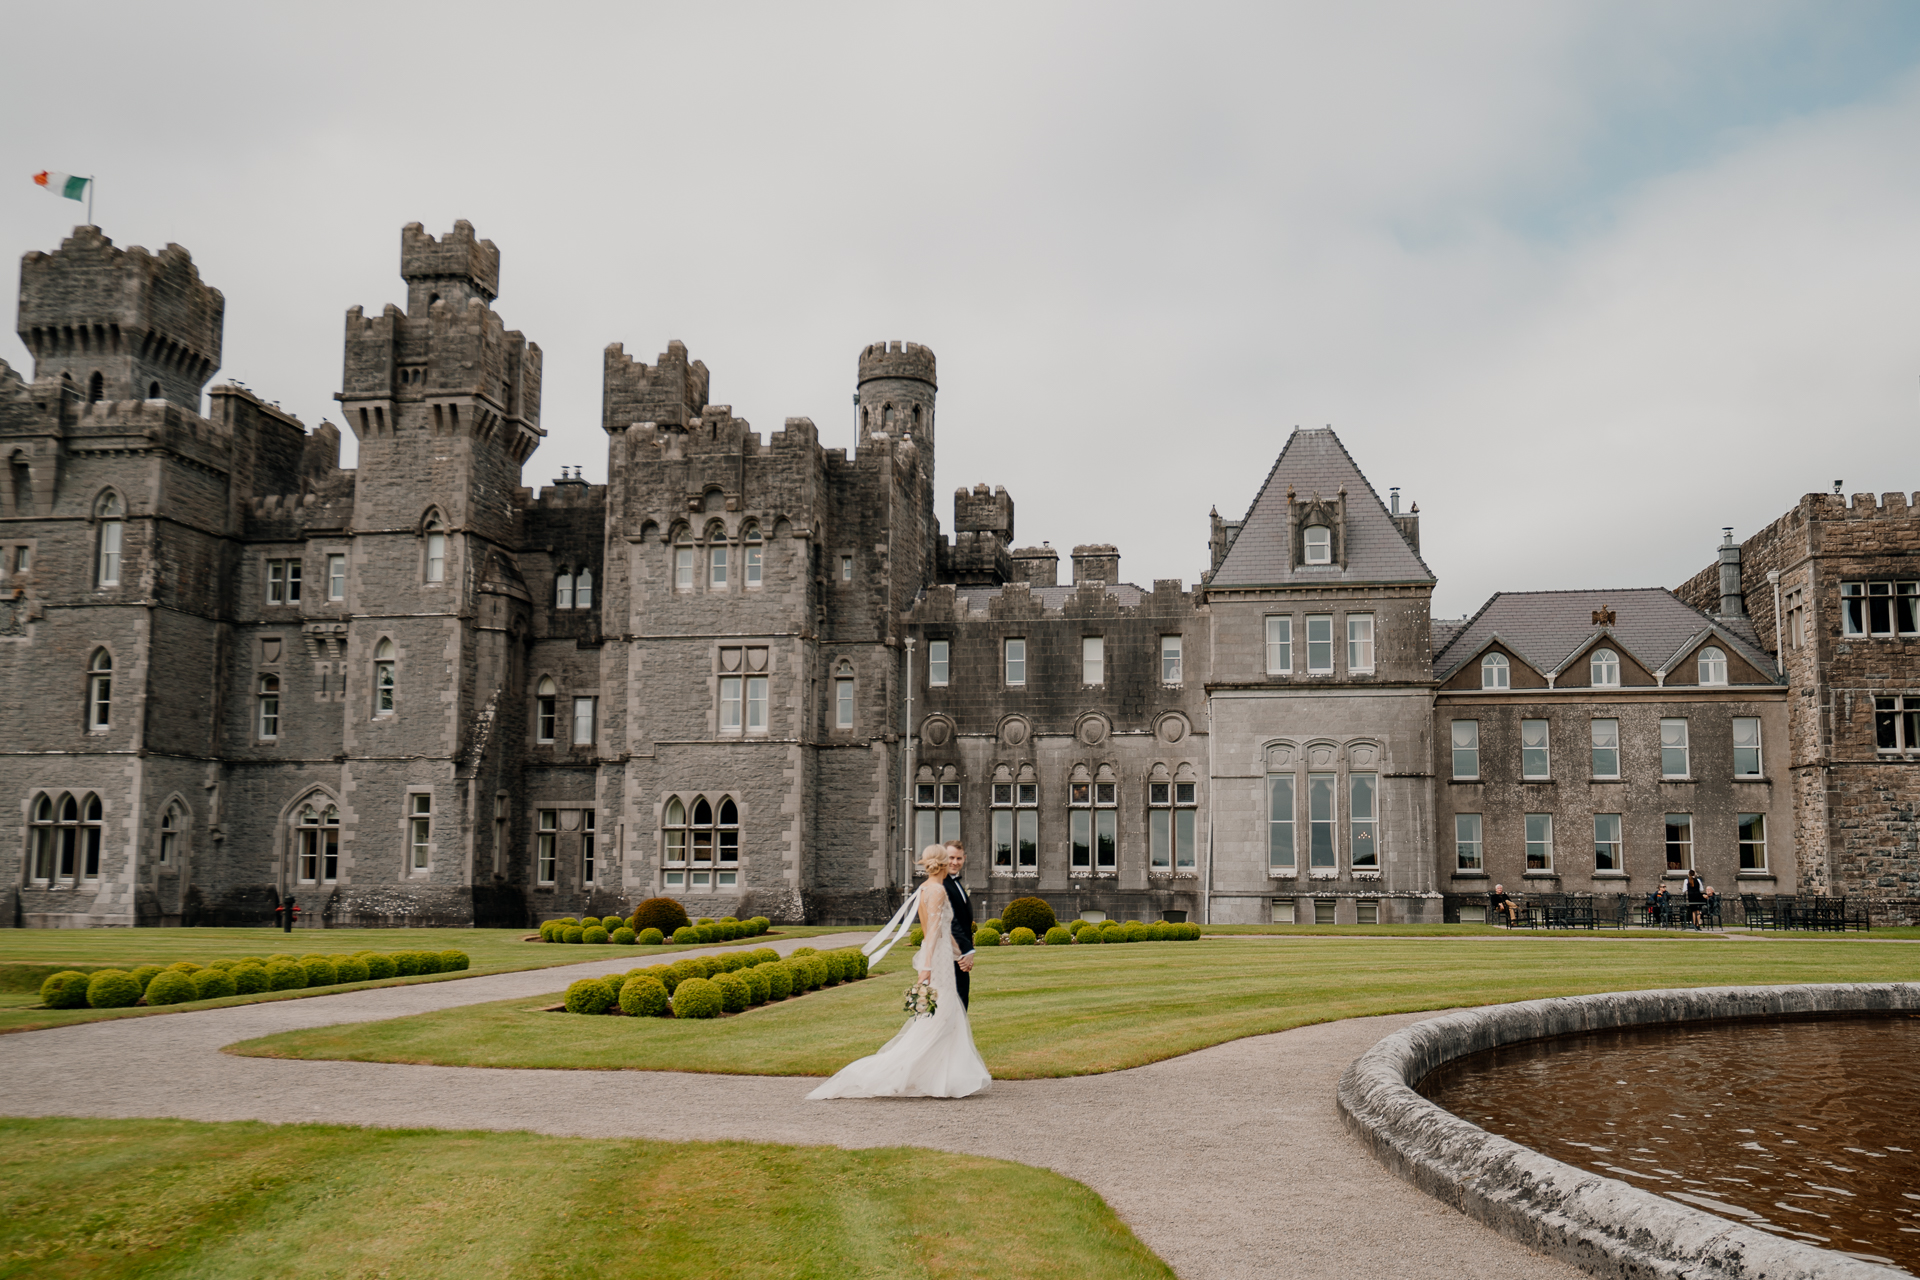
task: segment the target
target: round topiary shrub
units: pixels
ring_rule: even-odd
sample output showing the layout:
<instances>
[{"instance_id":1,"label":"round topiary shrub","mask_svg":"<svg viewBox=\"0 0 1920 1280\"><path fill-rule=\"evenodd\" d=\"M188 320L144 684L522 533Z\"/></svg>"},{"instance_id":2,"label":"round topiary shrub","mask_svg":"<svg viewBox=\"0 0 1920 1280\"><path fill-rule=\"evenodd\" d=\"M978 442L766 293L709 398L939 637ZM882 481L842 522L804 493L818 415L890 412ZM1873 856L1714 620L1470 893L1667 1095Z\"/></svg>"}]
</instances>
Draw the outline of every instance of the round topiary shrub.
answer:
<instances>
[{"instance_id":1,"label":"round topiary shrub","mask_svg":"<svg viewBox=\"0 0 1920 1280\"><path fill-rule=\"evenodd\" d=\"M157 975L148 986L145 997L148 1006L164 1006L187 1002L197 998L197 991L192 976L170 969Z\"/></svg>"},{"instance_id":2,"label":"round topiary shrub","mask_svg":"<svg viewBox=\"0 0 1920 1280\"><path fill-rule=\"evenodd\" d=\"M695 941L701 943L711 943L719 940L719 936L714 925L710 924L695 925L693 931Z\"/></svg>"},{"instance_id":3,"label":"round topiary shrub","mask_svg":"<svg viewBox=\"0 0 1920 1280\"><path fill-rule=\"evenodd\" d=\"M673 932L672 939L677 945L690 945L698 941L695 929L691 925L680 927Z\"/></svg>"},{"instance_id":4,"label":"round topiary shrub","mask_svg":"<svg viewBox=\"0 0 1920 1280\"><path fill-rule=\"evenodd\" d=\"M784 964L776 962L759 965L754 971L764 975L768 985L767 1000L775 1002L785 1000L793 994L793 974Z\"/></svg>"},{"instance_id":5,"label":"round topiary shrub","mask_svg":"<svg viewBox=\"0 0 1920 1280\"><path fill-rule=\"evenodd\" d=\"M266 960L260 957L248 956L236 959L235 964L238 966L243 966L252 965L265 967Z\"/></svg>"},{"instance_id":6,"label":"round topiary shrub","mask_svg":"<svg viewBox=\"0 0 1920 1280\"><path fill-rule=\"evenodd\" d=\"M300 965L284 958L277 958L267 966L270 989L276 991L304 988L307 984L305 969ZM153 1003L152 996L152 985L148 990L149 1004ZM161 981L157 976L155 982Z\"/></svg>"},{"instance_id":7,"label":"round topiary shrub","mask_svg":"<svg viewBox=\"0 0 1920 1280\"><path fill-rule=\"evenodd\" d=\"M618 1007L629 1016L642 1017L654 1017L663 1016L669 1008L669 993L663 985L652 977L642 975L628 978L621 988Z\"/></svg>"},{"instance_id":8,"label":"round topiary shrub","mask_svg":"<svg viewBox=\"0 0 1920 1280\"><path fill-rule=\"evenodd\" d=\"M142 996L141 987L131 973L116 969L95 971L89 978L84 989L84 1004L94 1008L120 1008L133 1006ZM43 1003L47 1003L43 983Z\"/></svg>"},{"instance_id":9,"label":"round topiary shrub","mask_svg":"<svg viewBox=\"0 0 1920 1280\"><path fill-rule=\"evenodd\" d=\"M747 966L753 962L746 953L737 951L718 954L714 958L718 972L734 972Z\"/></svg>"},{"instance_id":10,"label":"round topiary shrub","mask_svg":"<svg viewBox=\"0 0 1920 1280\"><path fill-rule=\"evenodd\" d=\"M235 982L227 970L208 967L191 976L197 999L215 999L235 995Z\"/></svg>"},{"instance_id":11,"label":"round topiary shrub","mask_svg":"<svg viewBox=\"0 0 1920 1280\"><path fill-rule=\"evenodd\" d=\"M606 944L610 942L610 936L607 930L596 925L583 930L581 941L588 944Z\"/></svg>"},{"instance_id":12,"label":"round topiary shrub","mask_svg":"<svg viewBox=\"0 0 1920 1280\"><path fill-rule=\"evenodd\" d=\"M781 959L780 954L774 949L769 946L755 949L748 953L754 959L755 963L769 963L776 962Z\"/></svg>"},{"instance_id":13,"label":"round topiary shrub","mask_svg":"<svg viewBox=\"0 0 1920 1280\"><path fill-rule=\"evenodd\" d=\"M974 938L974 945L976 949L1000 945L1000 935L998 931L990 926L983 926L976 931Z\"/></svg>"},{"instance_id":14,"label":"round topiary shrub","mask_svg":"<svg viewBox=\"0 0 1920 1280\"><path fill-rule=\"evenodd\" d=\"M1077 918L1066 923L1069 932L1077 936L1082 930L1088 926L1090 922L1083 919Z\"/></svg>"},{"instance_id":15,"label":"round topiary shrub","mask_svg":"<svg viewBox=\"0 0 1920 1280\"><path fill-rule=\"evenodd\" d=\"M568 1013L594 1015L604 1014L612 1002L605 983L598 979L581 979L570 984L565 993L564 1006Z\"/></svg>"},{"instance_id":16,"label":"round topiary shrub","mask_svg":"<svg viewBox=\"0 0 1920 1280\"><path fill-rule=\"evenodd\" d=\"M786 963L794 977L794 992L798 994L815 989L820 985L816 977L812 957L802 958L789 958Z\"/></svg>"},{"instance_id":17,"label":"round topiary shrub","mask_svg":"<svg viewBox=\"0 0 1920 1280\"><path fill-rule=\"evenodd\" d=\"M810 984L812 988L817 989L828 985L828 979L831 963L824 954L818 954L806 958L805 963L811 967Z\"/></svg>"},{"instance_id":18,"label":"round topiary shrub","mask_svg":"<svg viewBox=\"0 0 1920 1280\"><path fill-rule=\"evenodd\" d=\"M665 937L659 928L649 927L638 932L636 940L639 945L655 946L664 944Z\"/></svg>"},{"instance_id":19,"label":"round topiary shrub","mask_svg":"<svg viewBox=\"0 0 1920 1280\"><path fill-rule=\"evenodd\" d=\"M836 952L829 951L812 958L809 961L822 963L824 968L820 984L823 988L839 984L842 980L845 971L843 958Z\"/></svg>"},{"instance_id":20,"label":"round topiary shrub","mask_svg":"<svg viewBox=\"0 0 1920 1280\"><path fill-rule=\"evenodd\" d=\"M715 923L714 918L708 917L699 917L693 923L697 926L707 926Z\"/></svg>"},{"instance_id":21,"label":"round topiary shrub","mask_svg":"<svg viewBox=\"0 0 1920 1280\"><path fill-rule=\"evenodd\" d=\"M207 967L216 969L229 970L237 966L238 961L232 959L220 958L209 962Z\"/></svg>"},{"instance_id":22,"label":"round topiary shrub","mask_svg":"<svg viewBox=\"0 0 1920 1280\"><path fill-rule=\"evenodd\" d=\"M571 916L561 917L559 923L568 927L581 925L581 921L577 918Z\"/></svg>"},{"instance_id":23,"label":"round topiary shrub","mask_svg":"<svg viewBox=\"0 0 1920 1280\"><path fill-rule=\"evenodd\" d=\"M686 959L669 966L670 971L674 976L673 981L667 984L670 994L675 992L678 984L693 979L707 977L707 969L700 960Z\"/></svg>"},{"instance_id":24,"label":"round topiary shrub","mask_svg":"<svg viewBox=\"0 0 1920 1280\"><path fill-rule=\"evenodd\" d=\"M365 964L369 979L382 979L394 977L397 972L395 962L391 956L382 953L368 952L358 957Z\"/></svg>"},{"instance_id":25,"label":"round topiary shrub","mask_svg":"<svg viewBox=\"0 0 1920 1280\"><path fill-rule=\"evenodd\" d=\"M1033 945L1036 940L1036 935L1034 930L1025 926L1018 926L1010 931L1010 941L1012 945L1021 946Z\"/></svg>"},{"instance_id":26,"label":"round topiary shrub","mask_svg":"<svg viewBox=\"0 0 1920 1280\"><path fill-rule=\"evenodd\" d=\"M1056 914L1050 904L1040 897L1030 896L1017 899L1007 905L1001 917L1005 930L1010 932L1024 926L1038 936L1054 926L1057 922Z\"/></svg>"},{"instance_id":27,"label":"round topiary shrub","mask_svg":"<svg viewBox=\"0 0 1920 1280\"><path fill-rule=\"evenodd\" d=\"M1069 930L1057 925L1047 931L1044 939L1045 945L1060 945L1072 943L1073 935Z\"/></svg>"},{"instance_id":28,"label":"round topiary shrub","mask_svg":"<svg viewBox=\"0 0 1920 1280\"><path fill-rule=\"evenodd\" d=\"M247 995L268 991L271 987L270 977L265 967L258 964L244 964L231 971L236 994Z\"/></svg>"},{"instance_id":29,"label":"round topiary shrub","mask_svg":"<svg viewBox=\"0 0 1920 1280\"><path fill-rule=\"evenodd\" d=\"M352 983L368 980L369 974L365 961L356 956L335 957L334 964L336 975L336 981L340 983Z\"/></svg>"},{"instance_id":30,"label":"round topiary shrub","mask_svg":"<svg viewBox=\"0 0 1920 1280\"><path fill-rule=\"evenodd\" d=\"M599 917L590 916L581 918L579 924L583 929L600 927L602 922Z\"/></svg>"},{"instance_id":31,"label":"round topiary shrub","mask_svg":"<svg viewBox=\"0 0 1920 1280\"><path fill-rule=\"evenodd\" d=\"M610 936L610 941L617 945L634 945L637 940L637 936L633 930L624 925L614 930Z\"/></svg>"},{"instance_id":32,"label":"round topiary shrub","mask_svg":"<svg viewBox=\"0 0 1920 1280\"><path fill-rule=\"evenodd\" d=\"M133 970L131 975L139 985L142 995L154 976L163 971L161 966L149 965L142 965ZM254 963L259 964L264 962L255 961Z\"/></svg>"},{"instance_id":33,"label":"round topiary shrub","mask_svg":"<svg viewBox=\"0 0 1920 1280\"><path fill-rule=\"evenodd\" d=\"M324 957L317 957L303 961L301 966L305 972L307 987L315 987L332 985L338 981L336 969L332 962Z\"/></svg>"},{"instance_id":34,"label":"round topiary shrub","mask_svg":"<svg viewBox=\"0 0 1920 1280\"><path fill-rule=\"evenodd\" d=\"M635 928L642 930L649 927L659 929L664 936L672 936L675 930L693 924L681 903L671 897L654 897L641 902L634 912Z\"/></svg>"},{"instance_id":35,"label":"round topiary shrub","mask_svg":"<svg viewBox=\"0 0 1920 1280\"><path fill-rule=\"evenodd\" d=\"M557 934L557 922L551 921L543 921L538 928L542 942L547 943L554 943L559 941Z\"/></svg>"},{"instance_id":36,"label":"round topiary shrub","mask_svg":"<svg viewBox=\"0 0 1920 1280\"><path fill-rule=\"evenodd\" d=\"M909 946L916 949L924 942L924 929L916 923L910 929L907 941Z\"/></svg>"},{"instance_id":37,"label":"round topiary shrub","mask_svg":"<svg viewBox=\"0 0 1920 1280\"><path fill-rule=\"evenodd\" d=\"M1109 944L1123 943L1129 940L1126 935L1124 925L1111 921L1103 924L1099 930L1102 942Z\"/></svg>"},{"instance_id":38,"label":"round topiary shrub","mask_svg":"<svg viewBox=\"0 0 1920 1280\"><path fill-rule=\"evenodd\" d=\"M719 987L712 981L702 978L691 978L681 983L672 995L672 1014L677 1018L710 1018L719 1016L723 1009L723 996Z\"/></svg>"},{"instance_id":39,"label":"round topiary shrub","mask_svg":"<svg viewBox=\"0 0 1920 1280\"><path fill-rule=\"evenodd\" d=\"M1080 930L1075 934L1074 938L1076 945L1100 944L1106 941L1101 929L1089 926Z\"/></svg>"},{"instance_id":40,"label":"round topiary shrub","mask_svg":"<svg viewBox=\"0 0 1920 1280\"><path fill-rule=\"evenodd\" d=\"M88 1001L87 996L90 979L89 975L70 970L56 972L43 981L40 992L41 1003L47 1007L58 1009L87 1007Z\"/></svg>"},{"instance_id":41,"label":"round topiary shrub","mask_svg":"<svg viewBox=\"0 0 1920 1280\"><path fill-rule=\"evenodd\" d=\"M986 920L981 927L991 929L997 934L1006 932L1003 919L994 918Z\"/></svg>"},{"instance_id":42,"label":"round topiary shrub","mask_svg":"<svg viewBox=\"0 0 1920 1280\"><path fill-rule=\"evenodd\" d=\"M470 968L471 960L467 953L453 949L448 949L437 953L439 961L439 972L454 972L465 971Z\"/></svg>"},{"instance_id":43,"label":"round topiary shrub","mask_svg":"<svg viewBox=\"0 0 1920 1280\"><path fill-rule=\"evenodd\" d=\"M765 934L771 927L771 920L764 916L755 916L748 922L754 925L756 936Z\"/></svg>"},{"instance_id":44,"label":"round topiary shrub","mask_svg":"<svg viewBox=\"0 0 1920 1280\"><path fill-rule=\"evenodd\" d=\"M191 961L181 961L170 964L167 968L173 971L188 974L195 973L201 966Z\"/></svg>"},{"instance_id":45,"label":"round topiary shrub","mask_svg":"<svg viewBox=\"0 0 1920 1280\"><path fill-rule=\"evenodd\" d=\"M770 982L768 976L759 965L755 965L736 972L735 976L746 983L749 989L749 1004L756 1006L765 1004L770 996Z\"/></svg>"},{"instance_id":46,"label":"round topiary shrub","mask_svg":"<svg viewBox=\"0 0 1920 1280\"><path fill-rule=\"evenodd\" d=\"M746 980L736 973L729 972L716 975L712 982L721 991L723 1012L734 1013L743 1011L748 1007L751 997L751 989Z\"/></svg>"},{"instance_id":47,"label":"round topiary shrub","mask_svg":"<svg viewBox=\"0 0 1920 1280\"><path fill-rule=\"evenodd\" d=\"M865 979L869 974L871 959L858 948L849 948L848 952L853 968L849 980L858 980Z\"/></svg>"},{"instance_id":48,"label":"round topiary shrub","mask_svg":"<svg viewBox=\"0 0 1920 1280\"><path fill-rule=\"evenodd\" d=\"M810 946L802 946L795 949L789 953L789 958L803 958L812 956L819 953L817 948Z\"/></svg>"},{"instance_id":49,"label":"round topiary shrub","mask_svg":"<svg viewBox=\"0 0 1920 1280\"><path fill-rule=\"evenodd\" d=\"M1148 926L1140 922L1128 922L1124 927L1125 937L1126 942L1139 942L1149 940Z\"/></svg>"},{"instance_id":50,"label":"round topiary shrub","mask_svg":"<svg viewBox=\"0 0 1920 1280\"><path fill-rule=\"evenodd\" d=\"M562 942L570 944L582 944L585 939L585 930L578 926L569 926L564 929L562 935Z\"/></svg>"}]
</instances>

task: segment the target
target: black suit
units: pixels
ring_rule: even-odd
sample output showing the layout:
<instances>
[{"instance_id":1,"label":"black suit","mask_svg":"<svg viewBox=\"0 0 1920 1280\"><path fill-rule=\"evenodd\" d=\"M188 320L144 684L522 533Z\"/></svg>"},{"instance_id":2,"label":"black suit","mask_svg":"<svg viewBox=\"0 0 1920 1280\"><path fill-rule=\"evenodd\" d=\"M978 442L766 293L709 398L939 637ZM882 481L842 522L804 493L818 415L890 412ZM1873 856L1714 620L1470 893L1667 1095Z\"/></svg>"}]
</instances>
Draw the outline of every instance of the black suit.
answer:
<instances>
[{"instance_id":1,"label":"black suit","mask_svg":"<svg viewBox=\"0 0 1920 1280\"><path fill-rule=\"evenodd\" d=\"M952 909L952 933L960 954L964 956L974 951L974 920L970 902L956 878L950 875L944 881L945 890ZM956 961L955 970L956 985L964 1007L968 1007L970 992L970 973L960 967Z\"/></svg>"}]
</instances>

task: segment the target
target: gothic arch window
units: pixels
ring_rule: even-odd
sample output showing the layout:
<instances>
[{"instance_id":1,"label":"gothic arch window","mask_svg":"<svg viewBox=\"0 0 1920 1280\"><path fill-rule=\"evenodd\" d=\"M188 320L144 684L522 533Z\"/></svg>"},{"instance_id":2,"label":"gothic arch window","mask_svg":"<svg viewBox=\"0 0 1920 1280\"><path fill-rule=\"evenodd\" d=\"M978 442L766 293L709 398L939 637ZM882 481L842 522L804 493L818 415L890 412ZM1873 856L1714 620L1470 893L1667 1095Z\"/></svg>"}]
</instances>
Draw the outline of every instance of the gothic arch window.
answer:
<instances>
[{"instance_id":1,"label":"gothic arch window","mask_svg":"<svg viewBox=\"0 0 1920 1280\"><path fill-rule=\"evenodd\" d=\"M1698 667L1699 683L1703 685L1726 685L1728 681L1728 664L1724 651L1717 647L1709 645L1702 648L1698 656Z\"/></svg>"},{"instance_id":2,"label":"gothic arch window","mask_svg":"<svg viewBox=\"0 0 1920 1280\"><path fill-rule=\"evenodd\" d=\"M103 836L103 806L97 795L89 793L78 807L78 826L76 830L79 860L79 878L85 880L99 879ZM71 879L73 873L70 864L64 875ZM72 799L68 797L66 804L72 806Z\"/></svg>"},{"instance_id":3,"label":"gothic arch window","mask_svg":"<svg viewBox=\"0 0 1920 1280\"><path fill-rule=\"evenodd\" d=\"M96 508L97 528L96 585L102 587L118 585L120 580L125 512L123 503L116 492L108 490L99 499Z\"/></svg>"},{"instance_id":4,"label":"gothic arch window","mask_svg":"<svg viewBox=\"0 0 1920 1280\"><path fill-rule=\"evenodd\" d=\"M303 884L335 882L338 877L340 830L339 812L337 806L316 795L315 799L303 805L296 816L294 831L296 880Z\"/></svg>"},{"instance_id":5,"label":"gothic arch window","mask_svg":"<svg viewBox=\"0 0 1920 1280\"><path fill-rule=\"evenodd\" d=\"M1510 668L1508 659L1503 655L1496 653L1484 656L1481 666L1481 689L1510 689Z\"/></svg>"},{"instance_id":6,"label":"gothic arch window","mask_svg":"<svg viewBox=\"0 0 1920 1280\"><path fill-rule=\"evenodd\" d=\"M575 583L575 607L581 609L590 609L593 604L594 577L590 568L583 565L576 576Z\"/></svg>"},{"instance_id":7,"label":"gothic arch window","mask_svg":"<svg viewBox=\"0 0 1920 1280\"><path fill-rule=\"evenodd\" d=\"M176 867L180 866L183 853L182 841L188 824L187 812L179 800L171 800L167 805L162 815L159 829L158 862L161 866Z\"/></svg>"},{"instance_id":8,"label":"gothic arch window","mask_svg":"<svg viewBox=\"0 0 1920 1280\"><path fill-rule=\"evenodd\" d=\"M922 406L916 404L913 408L912 415L912 422L913 426L916 431L922 426Z\"/></svg>"},{"instance_id":9,"label":"gothic arch window","mask_svg":"<svg viewBox=\"0 0 1920 1280\"><path fill-rule=\"evenodd\" d=\"M446 569L447 541L446 526L438 511L429 511L423 525L425 562L424 579L427 583L441 583L445 581Z\"/></svg>"},{"instance_id":10,"label":"gothic arch window","mask_svg":"<svg viewBox=\"0 0 1920 1280\"><path fill-rule=\"evenodd\" d=\"M891 403L887 403L884 408L883 417L883 428L889 432L895 427L896 418L895 408Z\"/></svg>"},{"instance_id":11,"label":"gothic arch window","mask_svg":"<svg viewBox=\"0 0 1920 1280\"><path fill-rule=\"evenodd\" d=\"M1590 677L1592 685L1598 687L1611 687L1620 685L1620 662L1616 652L1607 648L1601 648L1593 651L1590 657Z\"/></svg>"},{"instance_id":12,"label":"gothic arch window","mask_svg":"<svg viewBox=\"0 0 1920 1280\"><path fill-rule=\"evenodd\" d=\"M574 590L574 579L570 570L562 566L555 574L555 608L560 609L569 609L573 608Z\"/></svg>"},{"instance_id":13,"label":"gothic arch window","mask_svg":"<svg viewBox=\"0 0 1920 1280\"><path fill-rule=\"evenodd\" d=\"M671 554L672 559L673 589L680 592L691 592L693 588L694 566L694 549L691 539L691 531L686 525L679 525L673 530Z\"/></svg>"},{"instance_id":14,"label":"gothic arch window","mask_svg":"<svg viewBox=\"0 0 1920 1280\"><path fill-rule=\"evenodd\" d=\"M836 729L847 730L854 728L855 716L855 674L851 662L843 659L836 664L834 671L834 717L833 724Z\"/></svg>"},{"instance_id":15,"label":"gothic arch window","mask_svg":"<svg viewBox=\"0 0 1920 1280\"><path fill-rule=\"evenodd\" d=\"M55 807L53 800L44 793L36 798L31 811L29 843L30 876L33 881L50 881L54 875L56 842Z\"/></svg>"},{"instance_id":16,"label":"gothic arch window","mask_svg":"<svg viewBox=\"0 0 1920 1280\"><path fill-rule=\"evenodd\" d=\"M746 588L759 588L763 582L763 542L758 526L750 521L744 528L742 534L742 581Z\"/></svg>"},{"instance_id":17,"label":"gothic arch window","mask_svg":"<svg viewBox=\"0 0 1920 1280\"><path fill-rule=\"evenodd\" d=\"M102 372L94 371L89 380L88 403L99 403L104 397L104 380Z\"/></svg>"},{"instance_id":18,"label":"gothic arch window","mask_svg":"<svg viewBox=\"0 0 1920 1280\"><path fill-rule=\"evenodd\" d=\"M391 639L383 638L376 645L374 657L374 715L379 716L391 715L395 709L397 652Z\"/></svg>"},{"instance_id":19,"label":"gothic arch window","mask_svg":"<svg viewBox=\"0 0 1920 1280\"><path fill-rule=\"evenodd\" d=\"M111 728L112 688L112 659L107 649L103 647L95 650L89 662L86 713L86 723L89 731L103 731Z\"/></svg>"},{"instance_id":20,"label":"gothic arch window","mask_svg":"<svg viewBox=\"0 0 1920 1280\"><path fill-rule=\"evenodd\" d=\"M539 680L536 695L536 740L542 743L550 743L554 741L557 730L557 685L551 676L545 676Z\"/></svg>"},{"instance_id":21,"label":"gothic arch window","mask_svg":"<svg viewBox=\"0 0 1920 1280\"><path fill-rule=\"evenodd\" d=\"M149 386L147 398L150 400L157 400L162 398L162 393L160 384L156 381L152 381Z\"/></svg>"},{"instance_id":22,"label":"gothic arch window","mask_svg":"<svg viewBox=\"0 0 1920 1280\"><path fill-rule=\"evenodd\" d=\"M709 524L706 533L709 587L713 591L726 591L729 587L731 566L730 559L730 548L727 541L724 527L718 520Z\"/></svg>"},{"instance_id":23,"label":"gothic arch window","mask_svg":"<svg viewBox=\"0 0 1920 1280\"><path fill-rule=\"evenodd\" d=\"M738 805L730 796L722 795L715 800L696 795L689 803L678 796L670 797L662 813L663 884L668 888L701 892L738 889L740 828Z\"/></svg>"}]
</instances>

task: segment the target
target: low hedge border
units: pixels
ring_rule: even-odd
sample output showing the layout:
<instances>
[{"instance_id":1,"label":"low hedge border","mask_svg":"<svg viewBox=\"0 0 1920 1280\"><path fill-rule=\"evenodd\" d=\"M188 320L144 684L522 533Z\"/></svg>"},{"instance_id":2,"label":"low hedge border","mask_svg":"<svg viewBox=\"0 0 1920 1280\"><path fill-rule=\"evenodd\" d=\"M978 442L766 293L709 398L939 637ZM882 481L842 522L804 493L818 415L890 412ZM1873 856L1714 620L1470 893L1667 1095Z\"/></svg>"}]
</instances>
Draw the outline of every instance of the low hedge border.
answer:
<instances>
[{"instance_id":1,"label":"low hedge border","mask_svg":"<svg viewBox=\"0 0 1920 1280\"><path fill-rule=\"evenodd\" d=\"M722 952L572 983L556 1011L593 1015L711 1018L736 1014L764 1004L777 1003L814 989L867 978L870 959L852 946L825 952L802 946L783 959L771 948Z\"/></svg>"},{"instance_id":2,"label":"low hedge border","mask_svg":"<svg viewBox=\"0 0 1920 1280\"><path fill-rule=\"evenodd\" d=\"M743 921L732 917L675 927L669 936L662 928L646 923L650 919L658 919L662 913L655 909L649 914L650 901L629 917L564 917L543 922L539 927L540 941L548 943L595 945L662 945L670 941L677 945L731 941L763 935L771 928L771 920L761 915Z\"/></svg>"},{"instance_id":3,"label":"low hedge border","mask_svg":"<svg viewBox=\"0 0 1920 1280\"><path fill-rule=\"evenodd\" d=\"M1064 926L1054 925L1041 937L1022 925L1009 932L995 930L1000 921L990 920L975 933L975 949L996 946L1045 945L1049 946L1171 941L1198 941L1201 937L1200 926L1192 923L1123 921L1091 921L1075 920Z\"/></svg>"},{"instance_id":4,"label":"low hedge border","mask_svg":"<svg viewBox=\"0 0 1920 1280\"><path fill-rule=\"evenodd\" d=\"M203 965L189 961L177 961L164 968L146 964L130 971L111 968L82 972L67 970L55 973L42 982L41 1005L50 1009L155 1007L275 991L353 984L374 979L464 971L471 966L470 956L459 950L438 951L364 952L351 955L221 959Z\"/></svg>"}]
</instances>

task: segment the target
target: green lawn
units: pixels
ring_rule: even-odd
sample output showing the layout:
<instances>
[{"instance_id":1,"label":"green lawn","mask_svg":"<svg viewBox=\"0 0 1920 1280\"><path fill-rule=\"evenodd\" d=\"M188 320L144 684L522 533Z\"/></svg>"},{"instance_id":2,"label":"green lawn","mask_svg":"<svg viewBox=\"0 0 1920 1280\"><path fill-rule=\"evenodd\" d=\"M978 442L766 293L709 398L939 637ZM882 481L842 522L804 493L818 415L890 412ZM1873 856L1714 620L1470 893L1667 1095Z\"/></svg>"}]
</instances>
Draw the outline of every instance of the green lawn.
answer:
<instances>
[{"instance_id":1,"label":"green lawn","mask_svg":"<svg viewBox=\"0 0 1920 1280\"><path fill-rule=\"evenodd\" d=\"M0 1277L66 1278L415 1277L592 1277L633 1274L656 1280L748 1275L759 1280L836 1280L840 1277L1168 1278L1173 1275L1088 1187L1051 1172L997 1160L906 1148L853 1151L740 1143L681 1144L624 1139L563 1139L526 1134L150 1120L0 1119Z\"/></svg>"},{"instance_id":2,"label":"green lawn","mask_svg":"<svg viewBox=\"0 0 1920 1280\"><path fill-rule=\"evenodd\" d=\"M290 934L263 928L0 930L0 1034L120 1017L147 1016L271 1000L306 998L371 987L454 980L486 974L630 957L629 965L645 965L651 955L692 949L668 944L659 947L549 944L523 941L528 930L472 929L382 929L296 930ZM346 954L363 950L464 950L473 961L467 971L235 997L155 1008L50 1010L40 1007L39 990L46 977L61 970L131 969L139 965L272 955ZM844 931L822 926L782 926L761 937L772 940ZM758 939L704 945L714 947L753 945Z\"/></svg>"},{"instance_id":3,"label":"green lawn","mask_svg":"<svg viewBox=\"0 0 1920 1280\"><path fill-rule=\"evenodd\" d=\"M1848 981L1920 981L1920 946L1836 935L1778 942L1660 935L1623 939L1523 936L1456 942L1347 937L1154 943L1063 948L1009 947L981 952L974 978L973 1028L987 1065L999 1079L1095 1074L1161 1060L1236 1038L1343 1018L1623 989ZM248 1041L229 1050L247 1055L499 1067L671 1070L758 1074L824 1075L875 1049L899 1028L905 961L898 948L871 978L711 1022L581 1016L540 1012L558 996L488 1003L408 1018L299 1031Z\"/></svg>"}]
</instances>

